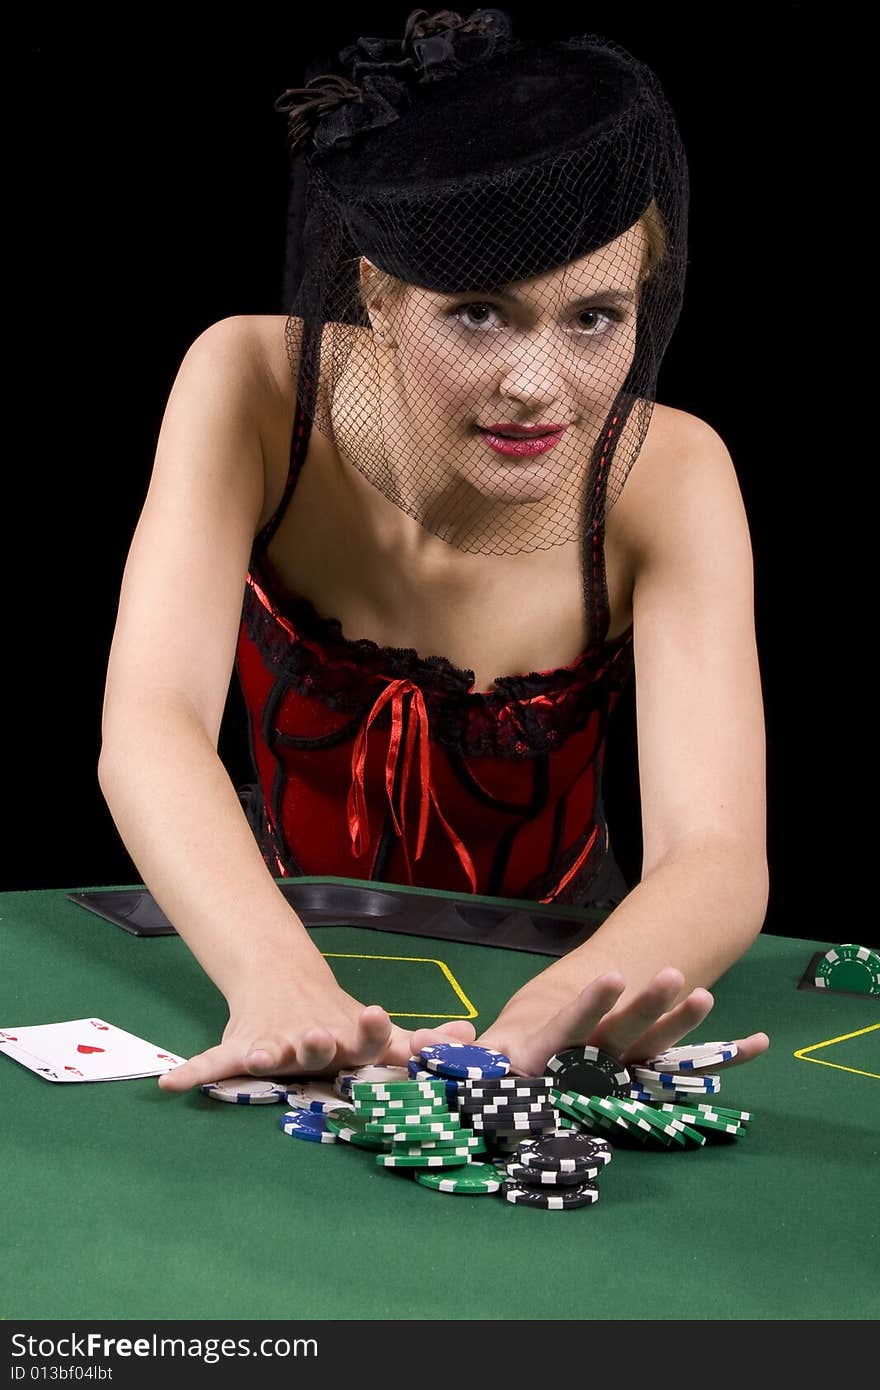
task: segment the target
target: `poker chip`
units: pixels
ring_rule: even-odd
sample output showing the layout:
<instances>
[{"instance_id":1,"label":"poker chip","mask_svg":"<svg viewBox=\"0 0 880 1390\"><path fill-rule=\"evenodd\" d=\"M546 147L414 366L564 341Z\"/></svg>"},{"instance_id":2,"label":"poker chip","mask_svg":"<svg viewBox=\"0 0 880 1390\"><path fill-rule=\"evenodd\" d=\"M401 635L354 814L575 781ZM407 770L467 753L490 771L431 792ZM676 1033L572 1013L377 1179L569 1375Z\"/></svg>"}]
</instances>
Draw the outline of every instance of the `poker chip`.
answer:
<instances>
[{"instance_id":1,"label":"poker chip","mask_svg":"<svg viewBox=\"0 0 880 1390\"><path fill-rule=\"evenodd\" d=\"M548 1130L555 1129L557 1125L557 1118L554 1110L549 1107L540 1112L513 1112L507 1115L473 1115L469 1117L470 1126L476 1131L501 1135L516 1134L546 1134Z\"/></svg>"},{"instance_id":2,"label":"poker chip","mask_svg":"<svg viewBox=\"0 0 880 1390\"><path fill-rule=\"evenodd\" d=\"M491 1098L511 1094L520 1097L548 1091L555 1084L553 1076L530 1077L506 1075L501 1077L486 1077L470 1080L460 1080L457 1084L458 1097Z\"/></svg>"},{"instance_id":3,"label":"poker chip","mask_svg":"<svg viewBox=\"0 0 880 1390\"><path fill-rule=\"evenodd\" d=\"M616 1099L616 1105L618 1112L645 1123L654 1130L654 1135L648 1134L646 1138L662 1144L667 1148L673 1144L683 1148L687 1147L688 1141L681 1121L670 1115L663 1116L652 1106L638 1100Z\"/></svg>"},{"instance_id":4,"label":"poker chip","mask_svg":"<svg viewBox=\"0 0 880 1390\"><path fill-rule=\"evenodd\" d=\"M484 1142L475 1137L473 1142L459 1145L452 1144L434 1145L429 1144L421 1145L393 1145L391 1153L396 1156L415 1157L446 1156L459 1157L465 1160L469 1160L473 1154L485 1154L486 1146Z\"/></svg>"},{"instance_id":5,"label":"poker chip","mask_svg":"<svg viewBox=\"0 0 880 1390\"><path fill-rule=\"evenodd\" d=\"M752 1112L701 1103L684 1107L680 1107L670 1103L665 1103L659 1106L659 1110L673 1112L683 1109L695 1113L701 1112L709 1114L717 1114L728 1120L743 1124L748 1123L752 1117Z\"/></svg>"},{"instance_id":6,"label":"poker chip","mask_svg":"<svg viewBox=\"0 0 880 1390\"><path fill-rule=\"evenodd\" d=\"M547 1186L560 1187L577 1185L583 1181L592 1180L599 1176L604 1165L597 1162L580 1172L566 1172L550 1169L544 1169L509 1161L505 1166L507 1176L521 1186Z\"/></svg>"},{"instance_id":7,"label":"poker chip","mask_svg":"<svg viewBox=\"0 0 880 1390\"><path fill-rule=\"evenodd\" d=\"M599 1189L597 1185L588 1181L571 1187L562 1187L552 1191L532 1186L526 1187L509 1178L502 1183L502 1193L508 1202L551 1210L574 1209L594 1204L599 1198Z\"/></svg>"},{"instance_id":8,"label":"poker chip","mask_svg":"<svg viewBox=\"0 0 880 1390\"><path fill-rule=\"evenodd\" d=\"M464 1116L473 1114L482 1115L504 1115L536 1113L546 1110L551 1102L550 1092L546 1094L517 1100L483 1101L459 1101L457 1113Z\"/></svg>"},{"instance_id":9,"label":"poker chip","mask_svg":"<svg viewBox=\"0 0 880 1390\"><path fill-rule=\"evenodd\" d=\"M392 1153L376 1154L376 1165L391 1168L435 1168L460 1167L468 1164L468 1155L440 1154L407 1155Z\"/></svg>"},{"instance_id":10,"label":"poker chip","mask_svg":"<svg viewBox=\"0 0 880 1390\"><path fill-rule=\"evenodd\" d=\"M287 1089L285 1084L271 1079L244 1075L202 1084L200 1088L201 1092L215 1100L244 1105L273 1104L286 1100Z\"/></svg>"},{"instance_id":11,"label":"poker chip","mask_svg":"<svg viewBox=\"0 0 880 1390\"><path fill-rule=\"evenodd\" d=\"M330 1085L317 1082L305 1082L303 1083L286 1083L286 1102L293 1108L321 1114L340 1107L341 1101Z\"/></svg>"},{"instance_id":12,"label":"poker chip","mask_svg":"<svg viewBox=\"0 0 880 1390\"><path fill-rule=\"evenodd\" d=\"M411 1080L389 1083L353 1082L350 1087L351 1096L354 1101L365 1101L369 1103L397 1100L404 1101L408 1099L419 1101L423 1098L430 1100L438 1097L445 1102L446 1096L445 1082L443 1078L433 1078L429 1080Z\"/></svg>"},{"instance_id":13,"label":"poker chip","mask_svg":"<svg viewBox=\"0 0 880 1390\"><path fill-rule=\"evenodd\" d=\"M631 1083L631 1075L627 1068L610 1054L595 1046L588 1045L567 1049L551 1057L547 1064L547 1071L553 1075L555 1087L564 1090L575 1090L586 1095L620 1095L626 1093Z\"/></svg>"},{"instance_id":14,"label":"poker chip","mask_svg":"<svg viewBox=\"0 0 880 1390\"><path fill-rule=\"evenodd\" d=\"M688 1072L732 1061L739 1051L735 1042L717 1042L671 1048L653 1058L645 1060L644 1066L662 1073ZM631 1072L637 1069L631 1068Z\"/></svg>"},{"instance_id":15,"label":"poker chip","mask_svg":"<svg viewBox=\"0 0 880 1390\"><path fill-rule=\"evenodd\" d=\"M408 1072L406 1068L374 1065L367 1065L357 1068L343 1069L338 1072L332 1087L342 1099L351 1100L350 1087L356 1082L391 1083L408 1080Z\"/></svg>"},{"instance_id":16,"label":"poker chip","mask_svg":"<svg viewBox=\"0 0 880 1390\"><path fill-rule=\"evenodd\" d=\"M715 1112L709 1112L701 1110L688 1111L684 1108L675 1107L674 1115L696 1128L714 1133L722 1133L732 1135L738 1135L744 1132L744 1127L737 1122Z\"/></svg>"},{"instance_id":17,"label":"poker chip","mask_svg":"<svg viewBox=\"0 0 880 1390\"><path fill-rule=\"evenodd\" d=\"M455 1103L459 1090L460 1082L453 1078L446 1078L439 1076L434 1072L421 1068L418 1064L409 1073L411 1079L420 1080L440 1080L444 1082L448 1103Z\"/></svg>"},{"instance_id":18,"label":"poker chip","mask_svg":"<svg viewBox=\"0 0 880 1390\"><path fill-rule=\"evenodd\" d=\"M521 1145L520 1161L524 1166L566 1172L583 1171L597 1163L597 1149L590 1136L572 1134L567 1136L544 1139Z\"/></svg>"},{"instance_id":19,"label":"poker chip","mask_svg":"<svg viewBox=\"0 0 880 1390\"><path fill-rule=\"evenodd\" d=\"M471 1163L462 1168L444 1175L426 1170L416 1170L414 1175L417 1183L435 1190L456 1195L484 1195L498 1193L501 1187L502 1179L494 1165L483 1163Z\"/></svg>"},{"instance_id":20,"label":"poker chip","mask_svg":"<svg viewBox=\"0 0 880 1390\"><path fill-rule=\"evenodd\" d=\"M280 1125L285 1134L298 1139L321 1143L337 1143L337 1135L328 1128L325 1114L296 1109L281 1116Z\"/></svg>"},{"instance_id":21,"label":"poker chip","mask_svg":"<svg viewBox=\"0 0 880 1390\"><path fill-rule=\"evenodd\" d=\"M484 1139L467 1128L431 1133L424 1136L404 1131L400 1131L390 1136L392 1147L395 1151L398 1147L416 1144L423 1147L468 1145L475 1146L484 1143Z\"/></svg>"},{"instance_id":22,"label":"poker chip","mask_svg":"<svg viewBox=\"0 0 880 1390\"><path fill-rule=\"evenodd\" d=\"M444 1043L427 1046L420 1051L419 1057L429 1071L451 1078L474 1079L501 1077L509 1072L510 1060L499 1052L464 1043Z\"/></svg>"},{"instance_id":23,"label":"poker chip","mask_svg":"<svg viewBox=\"0 0 880 1390\"><path fill-rule=\"evenodd\" d=\"M340 1139L360 1147L389 1150L391 1141L386 1137L372 1135L366 1132L367 1119L348 1109L341 1108L324 1115L328 1128Z\"/></svg>"},{"instance_id":24,"label":"poker chip","mask_svg":"<svg viewBox=\"0 0 880 1390\"><path fill-rule=\"evenodd\" d=\"M398 1101L391 1101L374 1104L367 1104L363 1102L354 1102L353 1107L355 1113L373 1119L388 1117L393 1118L398 1115L408 1115L425 1118L448 1113L446 1104L439 1099L436 1104L428 1101L417 1103Z\"/></svg>"},{"instance_id":25,"label":"poker chip","mask_svg":"<svg viewBox=\"0 0 880 1390\"><path fill-rule=\"evenodd\" d=\"M631 1069L631 1077L633 1082L643 1083L647 1082L654 1086L659 1085L671 1088L696 1091L720 1089L721 1077L717 1074L705 1074L670 1072L665 1072L641 1066L636 1066Z\"/></svg>"},{"instance_id":26,"label":"poker chip","mask_svg":"<svg viewBox=\"0 0 880 1390\"><path fill-rule=\"evenodd\" d=\"M369 1120L365 1127L366 1134L385 1134L392 1138L397 1135L403 1135L409 1138L421 1139L455 1134L463 1132L459 1117L450 1113L427 1119L422 1116L406 1116L390 1119Z\"/></svg>"},{"instance_id":27,"label":"poker chip","mask_svg":"<svg viewBox=\"0 0 880 1390\"><path fill-rule=\"evenodd\" d=\"M637 1099L647 1103L660 1104L667 1102L693 1102L703 1096L717 1096L719 1088L700 1091L689 1091L674 1087L660 1086L654 1087L646 1083L641 1085L633 1085L625 1099Z\"/></svg>"},{"instance_id":28,"label":"poker chip","mask_svg":"<svg viewBox=\"0 0 880 1390\"><path fill-rule=\"evenodd\" d=\"M813 981L816 987L870 994L880 994L880 951L850 943L844 943L830 949L818 962L814 970Z\"/></svg>"},{"instance_id":29,"label":"poker chip","mask_svg":"<svg viewBox=\"0 0 880 1390\"><path fill-rule=\"evenodd\" d=\"M568 1122L574 1125L582 1125L589 1116L589 1108L584 1098L577 1097L584 1100L584 1105L575 1104L574 1098L565 1093L553 1091L551 1093L553 1106L560 1112L561 1122Z\"/></svg>"},{"instance_id":30,"label":"poker chip","mask_svg":"<svg viewBox=\"0 0 880 1390\"><path fill-rule=\"evenodd\" d=\"M604 1096L592 1098L590 1104L591 1113L600 1113L609 1118L628 1134L639 1139L643 1142L655 1136L655 1132L647 1120L624 1107L630 1103L619 1097ZM667 1145L673 1141L667 1136L664 1141Z\"/></svg>"}]
</instances>

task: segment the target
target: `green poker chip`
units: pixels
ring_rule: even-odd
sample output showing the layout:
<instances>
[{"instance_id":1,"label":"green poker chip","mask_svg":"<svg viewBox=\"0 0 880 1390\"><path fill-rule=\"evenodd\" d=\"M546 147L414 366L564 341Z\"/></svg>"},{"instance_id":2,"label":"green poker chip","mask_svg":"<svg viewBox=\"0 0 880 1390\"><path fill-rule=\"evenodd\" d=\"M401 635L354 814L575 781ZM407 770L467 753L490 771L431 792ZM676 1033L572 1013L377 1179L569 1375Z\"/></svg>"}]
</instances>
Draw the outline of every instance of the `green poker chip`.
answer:
<instances>
[{"instance_id":1,"label":"green poker chip","mask_svg":"<svg viewBox=\"0 0 880 1390\"><path fill-rule=\"evenodd\" d=\"M424 1139L414 1139L408 1135L393 1136L391 1152L406 1152L410 1149L424 1151L439 1151L458 1149L470 1149L480 1152L486 1152L486 1142L484 1138L466 1130L453 1132L451 1138L441 1139L433 1135Z\"/></svg>"},{"instance_id":2,"label":"green poker chip","mask_svg":"<svg viewBox=\"0 0 880 1390\"><path fill-rule=\"evenodd\" d=\"M393 1118L403 1115L420 1116L429 1119L449 1113L447 1102L438 1097L436 1103L427 1103L390 1101L378 1103L354 1102L354 1109L357 1114L365 1116L370 1119Z\"/></svg>"},{"instance_id":3,"label":"green poker chip","mask_svg":"<svg viewBox=\"0 0 880 1390\"><path fill-rule=\"evenodd\" d=\"M689 1110L686 1106L675 1107L675 1115L689 1125L713 1133L722 1133L737 1136L745 1132L744 1126L715 1113L710 1112Z\"/></svg>"},{"instance_id":4,"label":"green poker chip","mask_svg":"<svg viewBox=\"0 0 880 1390\"><path fill-rule=\"evenodd\" d=\"M366 1132L367 1121L353 1110L346 1108L326 1112L325 1117L328 1128L342 1140L365 1148L389 1150L391 1145L389 1136L377 1136Z\"/></svg>"},{"instance_id":5,"label":"green poker chip","mask_svg":"<svg viewBox=\"0 0 880 1390\"><path fill-rule=\"evenodd\" d=\"M749 1112L728 1107L715 1106L704 1103L695 1104L693 1103L677 1105L670 1103L665 1103L660 1106L661 1111L675 1111L682 1110L692 1113L705 1113L711 1115L716 1115L730 1122L734 1122L744 1125L751 1120L754 1112Z\"/></svg>"},{"instance_id":6,"label":"green poker chip","mask_svg":"<svg viewBox=\"0 0 880 1390\"><path fill-rule=\"evenodd\" d=\"M620 1110L615 1102L616 1098L608 1096L591 1098L590 1111L597 1119L601 1117L621 1130L643 1142L657 1133L645 1119L638 1119Z\"/></svg>"},{"instance_id":7,"label":"green poker chip","mask_svg":"<svg viewBox=\"0 0 880 1390\"><path fill-rule=\"evenodd\" d=\"M486 1145L482 1140L475 1143L465 1143L436 1146L415 1145L411 1146L403 1145L395 1145L390 1152L393 1156L419 1157L428 1157L432 1155L461 1157L467 1159L474 1155L486 1153Z\"/></svg>"},{"instance_id":8,"label":"green poker chip","mask_svg":"<svg viewBox=\"0 0 880 1390\"><path fill-rule=\"evenodd\" d=\"M439 1078L436 1080L380 1083L356 1082L351 1085L351 1096L353 1100L365 1101L370 1104L393 1100L413 1100L417 1103L424 1103L423 1098L430 1100L438 1095L445 1101L447 1096L445 1079Z\"/></svg>"},{"instance_id":9,"label":"green poker chip","mask_svg":"<svg viewBox=\"0 0 880 1390\"><path fill-rule=\"evenodd\" d=\"M506 1179L506 1172L502 1175L494 1165L487 1163L470 1163L464 1168L445 1174L421 1170L415 1171L415 1178L418 1183L438 1191L459 1195L483 1195L496 1193L500 1191L502 1181Z\"/></svg>"},{"instance_id":10,"label":"green poker chip","mask_svg":"<svg viewBox=\"0 0 880 1390\"><path fill-rule=\"evenodd\" d=\"M469 1164L469 1150L461 1154L430 1153L414 1155L391 1153L378 1153L375 1160L377 1165L390 1168L438 1168L461 1167Z\"/></svg>"},{"instance_id":11,"label":"green poker chip","mask_svg":"<svg viewBox=\"0 0 880 1390\"><path fill-rule=\"evenodd\" d=\"M880 954L877 950L852 943L844 943L828 950L817 964L814 973L814 983L817 987L859 993L880 995Z\"/></svg>"},{"instance_id":12,"label":"green poker chip","mask_svg":"<svg viewBox=\"0 0 880 1390\"><path fill-rule=\"evenodd\" d=\"M659 1111L638 1100L625 1101L621 1100L618 1104L623 1113L645 1121L655 1130L654 1138L668 1147L675 1144L682 1148L687 1147L688 1142L682 1131L684 1124L674 1116L662 1116Z\"/></svg>"}]
</instances>

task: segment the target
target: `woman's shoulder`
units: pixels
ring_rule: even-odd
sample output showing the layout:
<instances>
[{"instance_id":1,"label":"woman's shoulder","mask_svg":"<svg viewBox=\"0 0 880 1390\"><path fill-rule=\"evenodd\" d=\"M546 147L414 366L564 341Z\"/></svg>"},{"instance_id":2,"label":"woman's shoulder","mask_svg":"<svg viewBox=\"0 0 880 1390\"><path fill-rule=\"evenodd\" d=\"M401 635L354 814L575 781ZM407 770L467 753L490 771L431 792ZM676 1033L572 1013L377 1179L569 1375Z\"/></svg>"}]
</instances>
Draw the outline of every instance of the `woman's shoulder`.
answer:
<instances>
[{"instance_id":1,"label":"woman's shoulder","mask_svg":"<svg viewBox=\"0 0 880 1390\"><path fill-rule=\"evenodd\" d=\"M647 435L610 517L619 512L618 527L634 560L643 565L655 551L659 543L678 527L689 524L700 497L705 497L707 507L725 495L733 506L742 505L733 461L723 439L707 421L687 411L655 402Z\"/></svg>"},{"instance_id":2,"label":"woman's shoulder","mask_svg":"<svg viewBox=\"0 0 880 1390\"><path fill-rule=\"evenodd\" d=\"M243 348L249 355L267 390L275 399L287 397L295 387L295 381L290 362L287 335L288 315L241 314L235 316L228 321L231 329L239 335Z\"/></svg>"}]
</instances>

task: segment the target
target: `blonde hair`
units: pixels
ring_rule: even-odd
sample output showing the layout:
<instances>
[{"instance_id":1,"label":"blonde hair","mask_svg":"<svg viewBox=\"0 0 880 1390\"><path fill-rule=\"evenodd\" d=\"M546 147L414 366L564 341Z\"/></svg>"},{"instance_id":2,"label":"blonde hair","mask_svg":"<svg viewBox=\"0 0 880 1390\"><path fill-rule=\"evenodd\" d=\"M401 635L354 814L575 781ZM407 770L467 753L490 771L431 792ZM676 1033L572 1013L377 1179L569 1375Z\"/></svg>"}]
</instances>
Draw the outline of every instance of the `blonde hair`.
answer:
<instances>
[{"instance_id":1,"label":"blonde hair","mask_svg":"<svg viewBox=\"0 0 880 1390\"><path fill-rule=\"evenodd\" d=\"M642 227L645 235L638 285L639 291L655 273L667 256L668 242L665 221L654 199L635 225ZM388 273L379 270L369 262L365 267L360 285L362 303L365 310L368 302L375 299L386 300L393 304L399 302L411 287L407 283Z\"/></svg>"}]
</instances>

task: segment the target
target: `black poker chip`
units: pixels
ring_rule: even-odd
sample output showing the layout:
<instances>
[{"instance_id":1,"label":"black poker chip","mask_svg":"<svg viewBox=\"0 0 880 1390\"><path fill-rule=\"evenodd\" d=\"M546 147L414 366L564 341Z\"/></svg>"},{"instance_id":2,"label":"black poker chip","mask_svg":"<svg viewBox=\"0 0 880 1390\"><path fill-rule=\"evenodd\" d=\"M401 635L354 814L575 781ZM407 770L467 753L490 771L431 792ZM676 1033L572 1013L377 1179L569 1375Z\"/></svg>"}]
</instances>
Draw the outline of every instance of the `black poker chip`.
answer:
<instances>
[{"instance_id":1,"label":"black poker chip","mask_svg":"<svg viewBox=\"0 0 880 1390\"><path fill-rule=\"evenodd\" d=\"M554 1075L556 1088L563 1091L575 1091L584 1096L609 1096L623 1098L627 1097L632 1084L630 1074L624 1064L610 1054L595 1046L587 1045L567 1049L551 1057L547 1064L547 1070Z\"/></svg>"},{"instance_id":2,"label":"black poker chip","mask_svg":"<svg viewBox=\"0 0 880 1390\"><path fill-rule=\"evenodd\" d=\"M459 1114L481 1114L496 1115L532 1113L549 1108L555 1108L549 1093L544 1097L506 1102L482 1101L460 1102L457 1108Z\"/></svg>"},{"instance_id":3,"label":"black poker chip","mask_svg":"<svg viewBox=\"0 0 880 1390\"><path fill-rule=\"evenodd\" d=\"M509 1178L501 1183L501 1194L511 1203L549 1209L572 1209L591 1205L597 1201L599 1196L599 1189L597 1184L587 1181L574 1186L553 1189L524 1186Z\"/></svg>"},{"instance_id":4,"label":"black poker chip","mask_svg":"<svg viewBox=\"0 0 880 1390\"><path fill-rule=\"evenodd\" d=\"M582 1172L566 1172L523 1165L509 1158L504 1166L507 1176L521 1186L530 1187L562 1187L575 1186L587 1181L595 1181L600 1175L604 1164L597 1162Z\"/></svg>"},{"instance_id":5,"label":"black poker chip","mask_svg":"<svg viewBox=\"0 0 880 1390\"><path fill-rule=\"evenodd\" d=\"M475 1130L504 1134L514 1134L520 1130L525 1135L557 1129L558 1115L554 1108L545 1110L504 1115L472 1115L467 1117L469 1125Z\"/></svg>"},{"instance_id":6,"label":"black poker chip","mask_svg":"<svg viewBox=\"0 0 880 1390\"><path fill-rule=\"evenodd\" d=\"M598 1164L603 1166L607 1160L605 1147L598 1147L590 1134L573 1134L543 1138L530 1143L522 1143L516 1160L527 1168L565 1172L586 1172Z\"/></svg>"},{"instance_id":7,"label":"black poker chip","mask_svg":"<svg viewBox=\"0 0 880 1390\"><path fill-rule=\"evenodd\" d=\"M477 1080L461 1081L457 1083L459 1097L468 1097L516 1095L548 1092L556 1083L552 1076L528 1077L507 1075L501 1078L484 1078Z\"/></svg>"}]
</instances>

